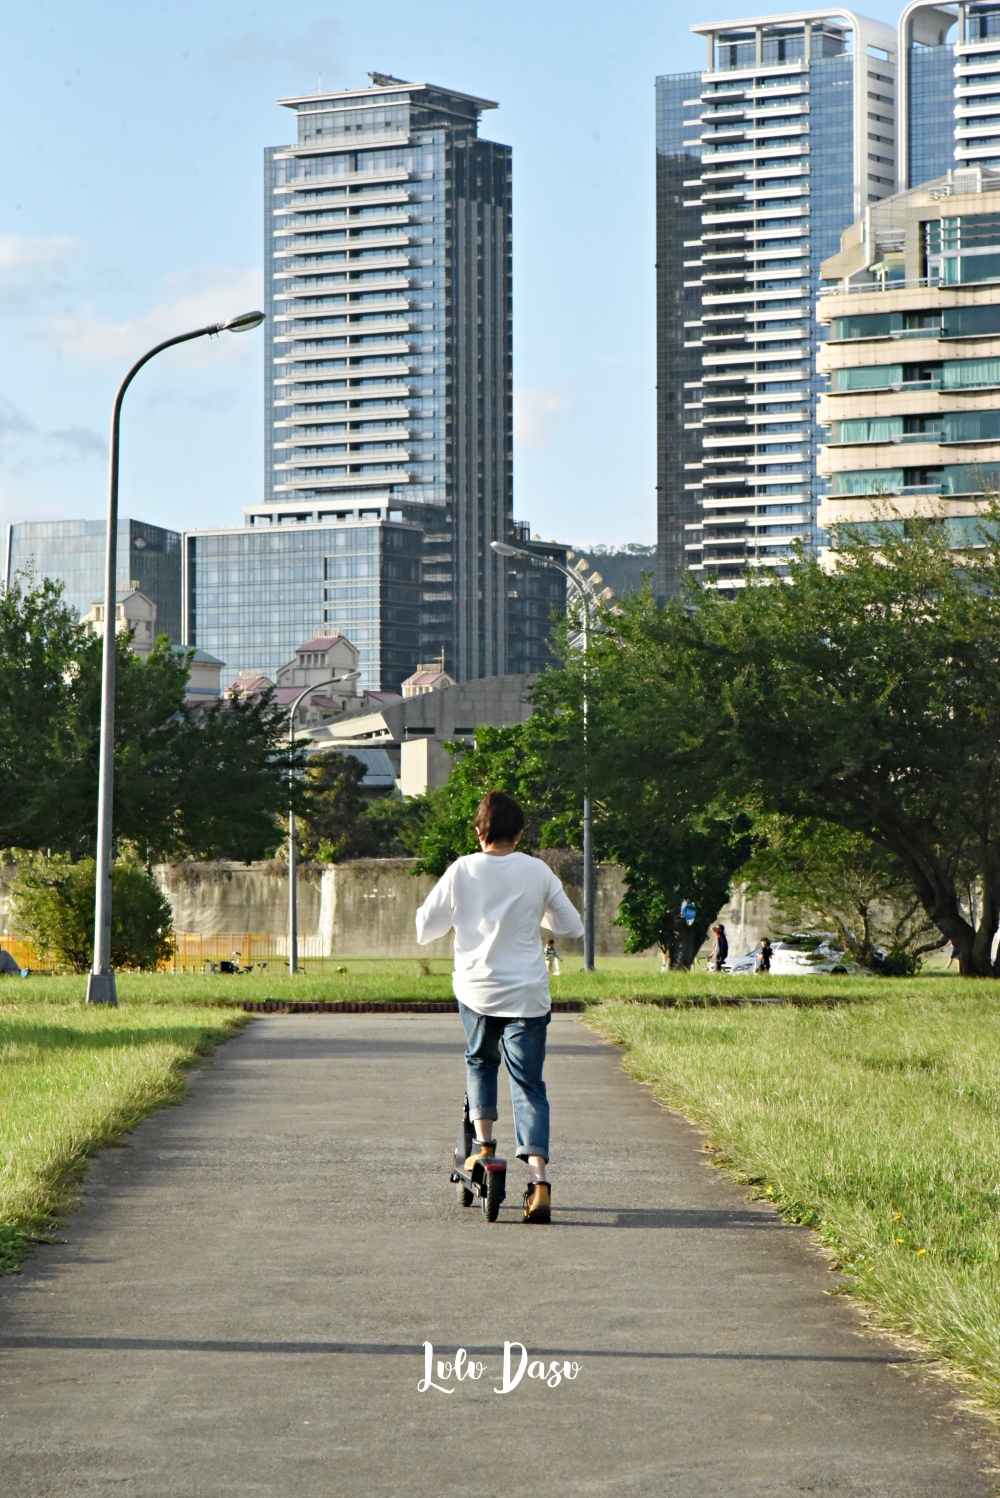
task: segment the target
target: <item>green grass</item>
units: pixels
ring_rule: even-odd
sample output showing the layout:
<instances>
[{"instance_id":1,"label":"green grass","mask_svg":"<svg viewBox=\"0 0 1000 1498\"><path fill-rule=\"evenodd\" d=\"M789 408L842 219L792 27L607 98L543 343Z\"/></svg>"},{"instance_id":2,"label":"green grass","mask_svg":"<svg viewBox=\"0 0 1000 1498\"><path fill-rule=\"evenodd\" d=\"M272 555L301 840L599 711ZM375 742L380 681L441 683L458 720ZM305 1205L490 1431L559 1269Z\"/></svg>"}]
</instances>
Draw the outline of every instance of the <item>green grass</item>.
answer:
<instances>
[{"instance_id":1,"label":"green grass","mask_svg":"<svg viewBox=\"0 0 1000 1498\"><path fill-rule=\"evenodd\" d=\"M452 997L450 958L434 958L425 963L431 973L424 974L417 959L351 959L304 960L302 972L293 977L277 964L251 975L193 974L119 974L117 984L121 1004L233 1003L245 998L363 1001L439 1000ZM937 995L963 993L965 981L950 975L935 975L906 980L882 980L841 976L765 977L734 977L704 973L660 973L658 958L599 958L596 973L584 974L579 957L565 960L562 975L551 982L552 997L596 1002L613 998L657 1000L688 1005L717 1004L733 998L781 998L796 1003L871 1001L884 995L886 983L895 996L923 993L930 984ZM0 979L0 1006L9 1001L76 1004L86 995L86 976L50 977ZM1000 993L1000 983L978 984L979 990Z\"/></svg>"},{"instance_id":2,"label":"green grass","mask_svg":"<svg viewBox=\"0 0 1000 1498\"><path fill-rule=\"evenodd\" d=\"M184 1068L237 1031L248 1017L241 1012L185 1006L123 1006L119 1010L80 1006L70 1007L64 1001L59 1007L50 1004L6 1005L0 1009L0 1273L14 1272L35 1241L49 1239L60 1218L75 1204L77 1183L90 1156L164 1104L179 1101L185 1091ZM18 990L30 985L18 979Z\"/></svg>"},{"instance_id":3,"label":"green grass","mask_svg":"<svg viewBox=\"0 0 1000 1498\"><path fill-rule=\"evenodd\" d=\"M791 1219L814 1227L852 1291L864 1299L878 1325L915 1338L970 1384L985 1406L1000 1410L1000 995L996 984L966 983L963 987L943 980L900 986L881 981L869 1003L831 1008L660 1009L613 1002L589 1012L588 1023L627 1049L625 1067L668 1104L704 1126L719 1163Z\"/></svg>"}]
</instances>

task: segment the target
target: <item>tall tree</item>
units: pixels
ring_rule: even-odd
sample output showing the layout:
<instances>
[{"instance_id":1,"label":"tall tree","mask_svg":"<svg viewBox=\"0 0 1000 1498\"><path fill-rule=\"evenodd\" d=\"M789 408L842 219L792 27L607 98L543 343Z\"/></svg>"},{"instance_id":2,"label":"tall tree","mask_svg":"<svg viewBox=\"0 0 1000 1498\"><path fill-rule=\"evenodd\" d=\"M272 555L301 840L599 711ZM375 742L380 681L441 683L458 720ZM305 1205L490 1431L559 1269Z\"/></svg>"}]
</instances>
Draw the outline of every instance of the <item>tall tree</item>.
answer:
<instances>
[{"instance_id":1,"label":"tall tree","mask_svg":"<svg viewBox=\"0 0 1000 1498\"><path fill-rule=\"evenodd\" d=\"M642 814L616 818L607 834L611 854L624 870L626 888L618 920L627 930L626 949L634 953L658 946L671 969L689 969L708 933L709 927L727 900L733 875L740 869L750 851L749 818L741 815L719 817L709 812L658 821ZM689 921L682 909L693 906L694 912Z\"/></svg>"},{"instance_id":2,"label":"tall tree","mask_svg":"<svg viewBox=\"0 0 1000 1498\"><path fill-rule=\"evenodd\" d=\"M268 694L193 708L184 701L188 660L162 637L145 662L132 651L125 636L117 641L114 823L116 838L160 857L230 857L247 860L268 856L282 839L278 816L287 810L289 762L282 719ZM57 849L78 857L92 853L95 842L100 723L101 641L80 626L62 599L60 587L46 580L36 588L17 579L0 597L0 846Z\"/></svg>"},{"instance_id":3,"label":"tall tree","mask_svg":"<svg viewBox=\"0 0 1000 1498\"><path fill-rule=\"evenodd\" d=\"M935 521L883 527L871 537L840 536L834 571L807 557L793 562L779 587L749 581L733 598L695 590L658 612L649 597L626 601L611 630L593 640L590 661L593 783L653 784L697 807L755 800L768 811L831 823L873 841L898 860L926 916L953 945L964 975L1000 974L990 954L1000 915L1000 518L994 509L985 519L978 545L959 555ZM975 916L965 894L971 884L979 894Z\"/></svg>"},{"instance_id":4,"label":"tall tree","mask_svg":"<svg viewBox=\"0 0 1000 1498\"><path fill-rule=\"evenodd\" d=\"M478 802L489 790L503 790L517 799L526 813L526 827L520 845L525 852L541 847L578 846L580 835L580 804L572 770L561 763L557 748L563 724L533 717L527 723L503 728L479 727L473 749L453 744L454 763L447 784L429 794L429 815L421 839L417 872L441 874L454 859L478 850L473 823Z\"/></svg>"},{"instance_id":5,"label":"tall tree","mask_svg":"<svg viewBox=\"0 0 1000 1498\"><path fill-rule=\"evenodd\" d=\"M914 970L923 956L941 946L943 937L924 912L900 861L879 843L856 832L818 820L799 821L773 813L758 816L754 826L754 853L739 872L751 896L767 890L788 927L816 926L833 931L854 961L876 972Z\"/></svg>"}]
</instances>

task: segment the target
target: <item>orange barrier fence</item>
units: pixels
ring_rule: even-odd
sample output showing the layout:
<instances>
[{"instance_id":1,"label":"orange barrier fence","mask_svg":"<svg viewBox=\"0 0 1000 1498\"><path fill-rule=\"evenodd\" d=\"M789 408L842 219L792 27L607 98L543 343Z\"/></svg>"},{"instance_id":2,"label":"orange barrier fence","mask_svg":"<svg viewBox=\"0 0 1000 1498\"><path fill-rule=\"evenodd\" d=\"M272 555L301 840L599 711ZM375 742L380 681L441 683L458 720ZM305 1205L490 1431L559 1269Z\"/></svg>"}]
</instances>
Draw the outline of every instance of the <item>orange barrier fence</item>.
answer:
<instances>
[{"instance_id":1,"label":"orange barrier fence","mask_svg":"<svg viewBox=\"0 0 1000 1498\"><path fill-rule=\"evenodd\" d=\"M229 931L206 934L176 932L174 953L159 964L159 970L167 972L195 972L210 971L222 962L235 962L241 967L264 964L278 972L288 969L288 937L275 933L266 934ZM31 942L9 935L0 935L0 948L8 951L22 969L26 968L36 971L52 971L51 959L42 959ZM323 958L322 939L314 934L298 938L298 955L300 960Z\"/></svg>"},{"instance_id":2,"label":"orange barrier fence","mask_svg":"<svg viewBox=\"0 0 1000 1498\"><path fill-rule=\"evenodd\" d=\"M242 967L264 963L281 968L287 967L288 939L276 934L233 932L198 934L175 932L175 953L162 965L165 970L201 972L223 961L236 962ZM299 956L322 955L305 950L306 946L317 942L317 938L299 937Z\"/></svg>"},{"instance_id":3,"label":"orange barrier fence","mask_svg":"<svg viewBox=\"0 0 1000 1498\"><path fill-rule=\"evenodd\" d=\"M10 953L22 969L38 969L47 965L40 959L36 950L32 943L4 933L0 938L0 948Z\"/></svg>"}]
</instances>

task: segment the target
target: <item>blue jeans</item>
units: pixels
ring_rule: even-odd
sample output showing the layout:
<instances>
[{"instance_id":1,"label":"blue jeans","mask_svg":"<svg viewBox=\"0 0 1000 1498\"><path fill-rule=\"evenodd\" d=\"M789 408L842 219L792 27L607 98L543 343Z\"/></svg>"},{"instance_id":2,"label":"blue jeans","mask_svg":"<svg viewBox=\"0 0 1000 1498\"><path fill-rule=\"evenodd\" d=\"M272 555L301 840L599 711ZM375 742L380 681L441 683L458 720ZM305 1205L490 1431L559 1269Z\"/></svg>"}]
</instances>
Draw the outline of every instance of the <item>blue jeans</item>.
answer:
<instances>
[{"instance_id":1,"label":"blue jeans","mask_svg":"<svg viewBox=\"0 0 1000 1498\"><path fill-rule=\"evenodd\" d=\"M482 1015L459 1002L459 1011L467 1039L466 1059L467 1091L471 1119L497 1120L498 1067L502 1051L510 1083L518 1158L539 1155L547 1161L549 1156L549 1107L542 1075L549 1014L523 1018Z\"/></svg>"}]
</instances>

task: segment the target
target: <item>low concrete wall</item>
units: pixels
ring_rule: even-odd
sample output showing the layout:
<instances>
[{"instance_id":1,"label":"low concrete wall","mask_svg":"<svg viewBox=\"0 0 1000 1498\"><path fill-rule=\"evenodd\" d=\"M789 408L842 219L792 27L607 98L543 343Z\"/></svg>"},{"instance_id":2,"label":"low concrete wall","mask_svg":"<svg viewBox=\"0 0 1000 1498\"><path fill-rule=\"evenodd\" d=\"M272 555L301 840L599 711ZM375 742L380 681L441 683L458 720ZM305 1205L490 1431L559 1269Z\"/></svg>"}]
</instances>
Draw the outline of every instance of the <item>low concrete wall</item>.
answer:
<instances>
[{"instance_id":1,"label":"low concrete wall","mask_svg":"<svg viewBox=\"0 0 1000 1498\"><path fill-rule=\"evenodd\" d=\"M436 881L429 875L412 876L412 859L353 860L321 868L305 865L298 878L298 926L301 938L319 937L318 945L324 956L444 957L452 954L451 936L421 948L415 941L415 913ZM153 872L172 906L175 930L192 934L243 933L284 935L287 931L288 876L285 864L274 862L245 865L230 863L191 863L157 866ZM612 925L624 888L621 870L607 863L598 867L596 884L595 945L598 956L623 955L623 930ZM563 881L570 900L582 910L582 861L578 854L556 850L542 855ZM558 939L559 951L569 954L581 951L581 942Z\"/></svg>"},{"instance_id":2,"label":"low concrete wall","mask_svg":"<svg viewBox=\"0 0 1000 1498\"><path fill-rule=\"evenodd\" d=\"M230 932L259 934L288 933L288 877L286 864L275 861L246 864L226 862L197 862L155 866L154 874L172 907L174 928L185 933L207 935ZM321 871L310 864L300 868L297 883L298 925L302 934L316 934L319 929L321 898Z\"/></svg>"}]
</instances>

